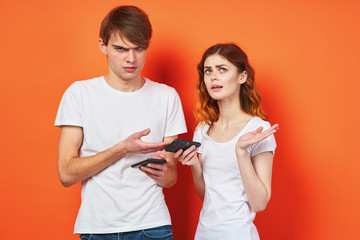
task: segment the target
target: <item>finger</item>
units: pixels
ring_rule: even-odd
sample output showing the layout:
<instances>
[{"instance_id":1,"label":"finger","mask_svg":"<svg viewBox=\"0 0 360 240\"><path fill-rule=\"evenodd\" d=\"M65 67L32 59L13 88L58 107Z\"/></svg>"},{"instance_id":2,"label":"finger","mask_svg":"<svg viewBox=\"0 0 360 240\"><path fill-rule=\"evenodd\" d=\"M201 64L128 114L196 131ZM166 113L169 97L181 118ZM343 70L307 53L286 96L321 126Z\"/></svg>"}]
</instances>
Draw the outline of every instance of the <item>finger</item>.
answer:
<instances>
[{"instance_id":1,"label":"finger","mask_svg":"<svg viewBox=\"0 0 360 240\"><path fill-rule=\"evenodd\" d=\"M195 165L197 163L198 159L199 158L195 157L193 158L185 164L183 165L189 165L187 166Z\"/></svg>"},{"instance_id":2,"label":"finger","mask_svg":"<svg viewBox=\"0 0 360 240\"><path fill-rule=\"evenodd\" d=\"M145 129L139 132L134 133L133 136L138 139L139 139L144 136L148 135L150 133L150 129L148 128L146 129Z\"/></svg>"},{"instance_id":3,"label":"finger","mask_svg":"<svg viewBox=\"0 0 360 240\"><path fill-rule=\"evenodd\" d=\"M140 169L141 171L151 178L155 180L160 180L161 178L162 177L156 174L153 174L156 172L150 172L153 171L149 168L145 167L142 166Z\"/></svg>"},{"instance_id":4,"label":"finger","mask_svg":"<svg viewBox=\"0 0 360 240\"><path fill-rule=\"evenodd\" d=\"M154 170L152 169L156 170L159 170L158 166L156 166L160 164L154 164L150 163L145 166L142 166L141 169L147 172L150 172Z\"/></svg>"},{"instance_id":5,"label":"finger","mask_svg":"<svg viewBox=\"0 0 360 240\"><path fill-rule=\"evenodd\" d=\"M146 147L151 148L155 148L167 146L169 144L166 142L143 142L143 145ZM163 149L159 150L160 151Z\"/></svg>"},{"instance_id":6,"label":"finger","mask_svg":"<svg viewBox=\"0 0 360 240\"><path fill-rule=\"evenodd\" d=\"M184 161L188 161L197 151L197 150L196 146L193 145L183 152L183 154L181 154L181 158L178 160L184 164Z\"/></svg>"},{"instance_id":7,"label":"finger","mask_svg":"<svg viewBox=\"0 0 360 240\"><path fill-rule=\"evenodd\" d=\"M147 176L154 180L161 180L162 177L151 174L147 172L144 172Z\"/></svg>"},{"instance_id":8,"label":"finger","mask_svg":"<svg viewBox=\"0 0 360 240\"><path fill-rule=\"evenodd\" d=\"M154 176L161 177L163 177L167 168L166 166L162 166L160 164L150 164L152 165L150 167L148 163L148 167L143 166L139 169L146 173L148 173ZM160 166L152 166L154 165L160 165Z\"/></svg>"},{"instance_id":9,"label":"finger","mask_svg":"<svg viewBox=\"0 0 360 240\"><path fill-rule=\"evenodd\" d=\"M194 155L195 157L196 152L191 152L191 153L186 156L186 157L182 162L182 164L186 164L188 162L192 159L193 159Z\"/></svg>"},{"instance_id":10,"label":"finger","mask_svg":"<svg viewBox=\"0 0 360 240\"><path fill-rule=\"evenodd\" d=\"M276 124L272 126L268 129L266 130L269 131L276 130L280 127L278 126L280 125Z\"/></svg>"},{"instance_id":11,"label":"finger","mask_svg":"<svg viewBox=\"0 0 360 240\"><path fill-rule=\"evenodd\" d=\"M270 128L263 132L263 134L265 134L269 136L270 135L276 132L279 128L278 124L276 124L274 125Z\"/></svg>"},{"instance_id":12,"label":"finger","mask_svg":"<svg viewBox=\"0 0 360 240\"><path fill-rule=\"evenodd\" d=\"M261 126L257 128L255 132L259 132L257 133L262 132L263 128L262 126Z\"/></svg>"},{"instance_id":13,"label":"finger","mask_svg":"<svg viewBox=\"0 0 360 240\"><path fill-rule=\"evenodd\" d=\"M184 155L187 155L192 152L197 148L195 147L197 146L193 145L191 146L187 149L184 151Z\"/></svg>"},{"instance_id":14,"label":"finger","mask_svg":"<svg viewBox=\"0 0 360 240\"><path fill-rule=\"evenodd\" d=\"M145 168L158 171L165 171L167 167L166 166L167 163L162 164L150 163L149 163L145 166L143 167L147 167Z\"/></svg>"},{"instance_id":15,"label":"finger","mask_svg":"<svg viewBox=\"0 0 360 240\"><path fill-rule=\"evenodd\" d=\"M248 134L255 135L262 132L263 128L261 125L260 128L259 126L256 130L246 133Z\"/></svg>"},{"instance_id":16,"label":"finger","mask_svg":"<svg viewBox=\"0 0 360 240\"><path fill-rule=\"evenodd\" d=\"M177 158L180 156L183 151L184 150L180 149L175 153L174 157Z\"/></svg>"},{"instance_id":17,"label":"finger","mask_svg":"<svg viewBox=\"0 0 360 240\"><path fill-rule=\"evenodd\" d=\"M144 141L142 149L142 153L147 153L161 151L169 144L165 142L155 143L145 143Z\"/></svg>"},{"instance_id":18,"label":"finger","mask_svg":"<svg viewBox=\"0 0 360 240\"><path fill-rule=\"evenodd\" d=\"M148 128L140 132L142 136L145 136L149 134L150 133L150 129Z\"/></svg>"},{"instance_id":19,"label":"finger","mask_svg":"<svg viewBox=\"0 0 360 240\"><path fill-rule=\"evenodd\" d=\"M152 155L152 158L158 158L162 159L165 158L166 155L164 151L157 151L156 153Z\"/></svg>"},{"instance_id":20,"label":"finger","mask_svg":"<svg viewBox=\"0 0 360 240\"><path fill-rule=\"evenodd\" d=\"M259 134L258 136L253 139L253 143L255 143L263 140L270 136L276 132L276 129L270 129L266 130L266 131Z\"/></svg>"}]
</instances>

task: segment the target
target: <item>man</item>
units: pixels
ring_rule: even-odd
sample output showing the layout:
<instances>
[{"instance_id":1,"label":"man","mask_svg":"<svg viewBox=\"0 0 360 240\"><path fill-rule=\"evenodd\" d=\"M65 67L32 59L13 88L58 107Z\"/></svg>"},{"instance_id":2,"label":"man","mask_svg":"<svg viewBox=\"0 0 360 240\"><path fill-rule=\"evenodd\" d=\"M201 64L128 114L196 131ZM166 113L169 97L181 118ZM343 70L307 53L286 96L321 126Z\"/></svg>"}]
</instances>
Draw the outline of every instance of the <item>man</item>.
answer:
<instances>
[{"instance_id":1,"label":"man","mask_svg":"<svg viewBox=\"0 0 360 240\"><path fill-rule=\"evenodd\" d=\"M186 132L186 126L179 96L173 88L149 80L140 76L145 63L146 55L153 29L145 12L135 6L120 6L110 11L101 24L99 45L101 50L107 57L109 70L105 76L73 83L66 91L61 101L55 123L61 130L58 148L58 171L60 180L64 186L70 186L82 180L81 204L75 225L75 234L81 234L81 239L162 239L172 239L171 221L162 190L163 187L170 187L175 184L177 177L176 161L171 161L172 156L162 151L168 143L177 138L178 134ZM167 159L166 165L150 164L139 169L131 168L131 165L149 157Z\"/></svg>"}]
</instances>

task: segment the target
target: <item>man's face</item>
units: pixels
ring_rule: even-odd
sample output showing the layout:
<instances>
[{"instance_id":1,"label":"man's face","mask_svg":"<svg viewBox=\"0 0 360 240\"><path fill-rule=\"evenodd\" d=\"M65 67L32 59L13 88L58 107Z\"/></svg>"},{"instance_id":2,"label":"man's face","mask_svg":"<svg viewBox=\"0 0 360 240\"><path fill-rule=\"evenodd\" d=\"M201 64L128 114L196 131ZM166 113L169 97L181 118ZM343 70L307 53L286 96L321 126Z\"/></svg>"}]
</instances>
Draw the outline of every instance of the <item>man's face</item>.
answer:
<instances>
[{"instance_id":1,"label":"man's face","mask_svg":"<svg viewBox=\"0 0 360 240\"><path fill-rule=\"evenodd\" d=\"M109 76L118 78L123 81L141 81L141 72L144 66L146 58L147 49L140 46L135 45L129 41L126 37L121 36L120 34L115 32L111 36L106 46L102 40L100 40L100 47L103 53L107 56L108 60L109 72Z\"/></svg>"}]
</instances>

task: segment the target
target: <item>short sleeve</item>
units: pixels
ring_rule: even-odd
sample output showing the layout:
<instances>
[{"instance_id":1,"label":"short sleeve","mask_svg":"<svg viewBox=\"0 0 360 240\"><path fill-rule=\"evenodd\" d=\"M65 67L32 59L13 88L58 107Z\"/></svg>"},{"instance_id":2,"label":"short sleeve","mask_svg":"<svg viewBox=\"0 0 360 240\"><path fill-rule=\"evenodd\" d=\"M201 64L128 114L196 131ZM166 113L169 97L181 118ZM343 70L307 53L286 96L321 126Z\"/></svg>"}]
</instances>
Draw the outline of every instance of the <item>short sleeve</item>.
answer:
<instances>
[{"instance_id":1,"label":"short sleeve","mask_svg":"<svg viewBox=\"0 0 360 240\"><path fill-rule=\"evenodd\" d=\"M250 156L253 157L258 154L263 152L267 152L269 151L274 153L272 154L275 154L276 144L275 138L273 134L271 135L265 139L257 143L250 147ZM270 124L269 122L265 122L263 125L264 128L263 131L269 129L271 125Z\"/></svg>"},{"instance_id":2,"label":"short sleeve","mask_svg":"<svg viewBox=\"0 0 360 240\"><path fill-rule=\"evenodd\" d=\"M196 130L193 137L193 141L200 142L202 145L199 147L198 152L198 153L202 154L203 152L203 136L204 138L203 134L205 130L206 132L205 128L207 128L207 125L203 125L200 123L196 128Z\"/></svg>"},{"instance_id":3,"label":"short sleeve","mask_svg":"<svg viewBox=\"0 0 360 240\"><path fill-rule=\"evenodd\" d=\"M58 110L54 126L60 126L67 125L78 126L82 127L83 125L82 110L81 97L80 90L78 84L77 85L75 81L65 92L61 100Z\"/></svg>"},{"instance_id":4,"label":"short sleeve","mask_svg":"<svg viewBox=\"0 0 360 240\"><path fill-rule=\"evenodd\" d=\"M171 88L171 93L168 100L167 120L165 134L166 137L172 136L187 132L187 130L183 111L182 106L179 95L178 94L175 90L175 89Z\"/></svg>"}]
</instances>

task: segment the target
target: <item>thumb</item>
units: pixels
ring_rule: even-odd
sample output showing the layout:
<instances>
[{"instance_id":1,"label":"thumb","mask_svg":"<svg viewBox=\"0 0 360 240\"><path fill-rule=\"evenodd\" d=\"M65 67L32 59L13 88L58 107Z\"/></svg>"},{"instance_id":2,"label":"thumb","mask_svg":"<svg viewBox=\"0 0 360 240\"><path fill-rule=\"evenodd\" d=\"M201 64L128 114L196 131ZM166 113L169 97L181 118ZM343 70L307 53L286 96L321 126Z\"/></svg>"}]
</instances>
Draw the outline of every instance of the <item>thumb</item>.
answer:
<instances>
[{"instance_id":1,"label":"thumb","mask_svg":"<svg viewBox=\"0 0 360 240\"><path fill-rule=\"evenodd\" d=\"M262 132L263 128L262 126L261 126L257 128L256 131L257 132L259 133Z\"/></svg>"},{"instance_id":2,"label":"thumb","mask_svg":"<svg viewBox=\"0 0 360 240\"><path fill-rule=\"evenodd\" d=\"M150 133L150 129L148 128L146 129L136 133L136 138L140 138L139 139L144 136L148 135Z\"/></svg>"}]
</instances>

